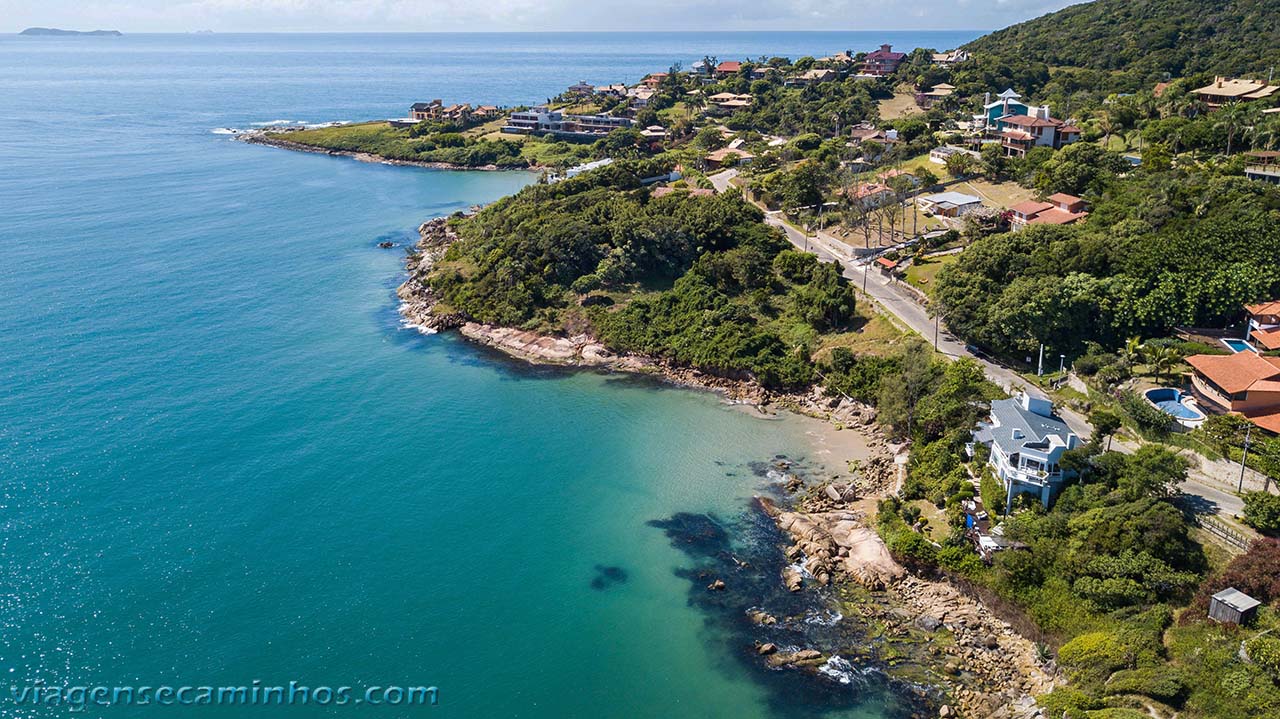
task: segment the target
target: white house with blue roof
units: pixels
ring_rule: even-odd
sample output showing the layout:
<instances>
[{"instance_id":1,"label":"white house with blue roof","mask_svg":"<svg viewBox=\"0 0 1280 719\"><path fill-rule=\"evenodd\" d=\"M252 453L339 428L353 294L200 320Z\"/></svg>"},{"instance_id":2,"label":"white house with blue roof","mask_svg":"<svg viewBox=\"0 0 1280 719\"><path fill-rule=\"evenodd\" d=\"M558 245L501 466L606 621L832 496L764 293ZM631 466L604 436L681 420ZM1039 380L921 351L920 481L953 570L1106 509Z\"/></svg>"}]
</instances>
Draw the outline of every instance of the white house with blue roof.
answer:
<instances>
[{"instance_id":1,"label":"white house with blue roof","mask_svg":"<svg viewBox=\"0 0 1280 719\"><path fill-rule=\"evenodd\" d=\"M1059 462L1063 453L1080 445L1080 439L1063 420L1054 414L1051 402L1022 393L1019 397L991 402L990 420L979 424L973 435L974 442L990 447L989 464L1007 492L1006 507L1011 506L1015 494L1034 494L1047 508L1071 474L1062 469Z\"/></svg>"}]
</instances>

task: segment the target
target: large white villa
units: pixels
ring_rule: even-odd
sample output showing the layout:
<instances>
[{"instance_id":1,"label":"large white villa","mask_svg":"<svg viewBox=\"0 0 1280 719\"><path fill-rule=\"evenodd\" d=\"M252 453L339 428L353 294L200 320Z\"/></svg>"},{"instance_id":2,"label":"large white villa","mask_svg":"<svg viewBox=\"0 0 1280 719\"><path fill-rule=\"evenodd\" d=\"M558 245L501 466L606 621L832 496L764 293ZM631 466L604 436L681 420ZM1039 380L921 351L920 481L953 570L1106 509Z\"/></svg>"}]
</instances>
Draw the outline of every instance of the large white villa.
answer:
<instances>
[{"instance_id":1,"label":"large white villa","mask_svg":"<svg viewBox=\"0 0 1280 719\"><path fill-rule=\"evenodd\" d=\"M973 435L974 443L990 447L989 463L1007 493L1006 508L1012 505L1015 494L1034 494L1047 508L1070 475L1059 466L1062 453L1080 445L1080 438L1073 433L1065 422L1055 415L1050 401L1032 397L1024 393L1011 399L992 401L989 421L979 424Z\"/></svg>"}]
</instances>

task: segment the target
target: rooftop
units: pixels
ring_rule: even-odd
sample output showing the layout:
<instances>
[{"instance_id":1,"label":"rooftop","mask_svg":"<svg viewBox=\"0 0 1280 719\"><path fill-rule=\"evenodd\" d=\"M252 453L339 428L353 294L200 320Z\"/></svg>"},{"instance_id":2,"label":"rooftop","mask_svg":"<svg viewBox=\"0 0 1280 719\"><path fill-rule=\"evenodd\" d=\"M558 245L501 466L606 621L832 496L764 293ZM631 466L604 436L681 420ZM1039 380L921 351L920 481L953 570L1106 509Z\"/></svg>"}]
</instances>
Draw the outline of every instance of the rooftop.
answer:
<instances>
[{"instance_id":1,"label":"rooftop","mask_svg":"<svg viewBox=\"0 0 1280 719\"><path fill-rule=\"evenodd\" d=\"M1057 437L1062 444L1070 446L1070 439L1074 435L1066 423L1051 413L1051 406L1047 400L1039 400L1022 395L1014 398L992 401L991 406L991 421L980 424L975 434L975 440L982 443L995 443L1007 456L1027 449L1047 451L1053 443L1049 438Z\"/></svg>"},{"instance_id":2,"label":"rooftop","mask_svg":"<svg viewBox=\"0 0 1280 719\"><path fill-rule=\"evenodd\" d=\"M1280 87L1271 85L1259 80L1253 80L1218 77L1209 85L1193 90L1197 94L1207 95L1226 99L1245 100L1260 99L1273 95Z\"/></svg>"},{"instance_id":3,"label":"rooftop","mask_svg":"<svg viewBox=\"0 0 1280 719\"><path fill-rule=\"evenodd\" d=\"M964 194L959 192L949 191L925 196L921 198L922 201L935 204L944 203L949 203L961 206L981 202L979 197Z\"/></svg>"},{"instance_id":4,"label":"rooftop","mask_svg":"<svg viewBox=\"0 0 1280 719\"><path fill-rule=\"evenodd\" d=\"M1275 300L1271 301L1246 305L1244 309L1251 315L1275 315L1280 314L1280 300Z\"/></svg>"},{"instance_id":5,"label":"rooftop","mask_svg":"<svg viewBox=\"0 0 1280 719\"><path fill-rule=\"evenodd\" d=\"M1259 383L1280 378L1280 358L1264 357L1250 350L1227 355L1195 355L1187 357L1185 361L1199 373L1229 394L1234 394L1247 391Z\"/></svg>"},{"instance_id":6,"label":"rooftop","mask_svg":"<svg viewBox=\"0 0 1280 719\"><path fill-rule=\"evenodd\" d=\"M1223 590L1213 595L1213 599L1221 602L1238 611L1246 611L1260 606L1261 602L1232 587Z\"/></svg>"}]
</instances>

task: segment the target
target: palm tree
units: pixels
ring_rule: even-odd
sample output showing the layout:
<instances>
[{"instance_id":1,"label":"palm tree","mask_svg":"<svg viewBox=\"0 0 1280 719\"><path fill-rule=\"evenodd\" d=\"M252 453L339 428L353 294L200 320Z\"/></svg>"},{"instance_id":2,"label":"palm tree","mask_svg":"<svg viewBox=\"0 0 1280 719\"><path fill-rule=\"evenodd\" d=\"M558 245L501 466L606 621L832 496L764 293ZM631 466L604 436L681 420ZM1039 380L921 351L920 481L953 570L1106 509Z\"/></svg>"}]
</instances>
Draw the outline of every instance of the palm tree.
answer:
<instances>
[{"instance_id":1,"label":"palm tree","mask_svg":"<svg viewBox=\"0 0 1280 719\"><path fill-rule=\"evenodd\" d=\"M1156 347L1148 349L1145 353L1146 361L1158 384L1165 371L1170 371L1180 361L1181 357L1173 347Z\"/></svg>"},{"instance_id":2,"label":"palm tree","mask_svg":"<svg viewBox=\"0 0 1280 719\"><path fill-rule=\"evenodd\" d=\"M1118 354L1121 364L1130 371L1143 360L1143 346L1139 338L1135 336L1128 339L1124 347L1119 350Z\"/></svg>"},{"instance_id":3,"label":"palm tree","mask_svg":"<svg viewBox=\"0 0 1280 719\"><path fill-rule=\"evenodd\" d=\"M1267 150L1273 150L1280 141L1280 114L1269 114L1251 128L1250 133L1256 147Z\"/></svg>"},{"instance_id":4,"label":"palm tree","mask_svg":"<svg viewBox=\"0 0 1280 719\"><path fill-rule=\"evenodd\" d=\"M1216 115L1217 119L1214 125L1215 129L1224 130L1227 134L1227 140L1226 155L1231 154L1235 137L1252 125L1256 114L1256 109L1248 103L1234 102L1221 107Z\"/></svg>"},{"instance_id":5,"label":"palm tree","mask_svg":"<svg viewBox=\"0 0 1280 719\"><path fill-rule=\"evenodd\" d=\"M1112 135L1118 128L1117 124L1113 118L1110 112L1104 110L1098 116L1096 122L1098 129L1104 133L1104 148L1110 150L1110 140Z\"/></svg>"}]
</instances>

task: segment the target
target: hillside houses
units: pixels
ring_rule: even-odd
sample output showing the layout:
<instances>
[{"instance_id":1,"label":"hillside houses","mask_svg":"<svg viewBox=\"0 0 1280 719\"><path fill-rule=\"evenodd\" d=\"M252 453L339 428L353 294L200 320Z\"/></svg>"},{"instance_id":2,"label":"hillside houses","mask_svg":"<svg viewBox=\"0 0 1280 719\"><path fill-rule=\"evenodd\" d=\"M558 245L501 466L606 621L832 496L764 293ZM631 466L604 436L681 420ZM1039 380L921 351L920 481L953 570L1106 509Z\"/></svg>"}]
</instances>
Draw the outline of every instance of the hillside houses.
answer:
<instances>
[{"instance_id":1,"label":"hillside houses","mask_svg":"<svg viewBox=\"0 0 1280 719\"><path fill-rule=\"evenodd\" d=\"M1233 102L1247 102L1269 98L1280 91L1280 87L1260 80L1227 78L1218 76L1210 84L1192 91L1211 111Z\"/></svg>"},{"instance_id":2,"label":"hillside houses","mask_svg":"<svg viewBox=\"0 0 1280 719\"><path fill-rule=\"evenodd\" d=\"M1031 200L1017 204L1010 208L1010 229L1015 232L1024 229L1030 225L1039 224L1061 225L1074 223L1086 217L1088 213L1081 198L1063 193L1056 193L1043 202Z\"/></svg>"},{"instance_id":3,"label":"hillside houses","mask_svg":"<svg viewBox=\"0 0 1280 719\"><path fill-rule=\"evenodd\" d=\"M412 104L409 113L409 118L420 121L466 123L472 121L494 119L500 114L500 110L497 106L485 105L474 107L467 103L444 106L441 99L435 99L430 102L424 103L420 102Z\"/></svg>"},{"instance_id":4,"label":"hillside houses","mask_svg":"<svg viewBox=\"0 0 1280 719\"><path fill-rule=\"evenodd\" d=\"M867 54L864 59L863 72L868 75L877 76L886 76L894 73L906 58L906 54L893 51L891 44L882 44L879 49Z\"/></svg>"},{"instance_id":5,"label":"hillside houses","mask_svg":"<svg viewBox=\"0 0 1280 719\"><path fill-rule=\"evenodd\" d=\"M550 134L566 138L587 139L594 139L604 135L615 129L629 127L633 122L628 118L605 115L585 115L567 114L559 110L551 110L544 106L512 113L502 131L514 134Z\"/></svg>"}]
</instances>

